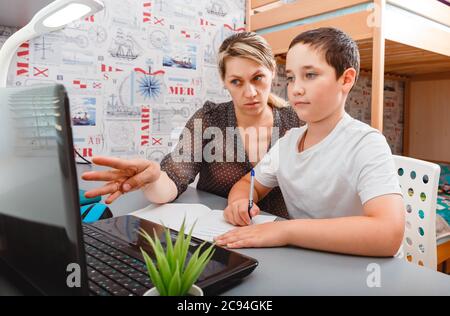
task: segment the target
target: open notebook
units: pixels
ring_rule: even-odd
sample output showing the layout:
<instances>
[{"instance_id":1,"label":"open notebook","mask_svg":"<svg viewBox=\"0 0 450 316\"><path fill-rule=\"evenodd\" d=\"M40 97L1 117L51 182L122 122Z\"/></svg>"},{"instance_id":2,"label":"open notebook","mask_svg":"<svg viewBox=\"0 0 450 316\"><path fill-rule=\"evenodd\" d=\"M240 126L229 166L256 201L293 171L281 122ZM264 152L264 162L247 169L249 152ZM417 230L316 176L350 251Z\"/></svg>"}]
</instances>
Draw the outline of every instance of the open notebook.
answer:
<instances>
[{"instance_id":1,"label":"open notebook","mask_svg":"<svg viewBox=\"0 0 450 316\"><path fill-rule=\"evenodd\" d=\"M192 225L196 222L192 235L203 240L212 242L214 238L231 230L237 227L226 222L223 216L223 210L212 210L207 206L200 204L187 204L172 203L161 205L151 205L135 212L130 215L145 219L168 227L174 230L179 230L185 217L186 221L187 231L189 231ZM277 216L259 215L252 218L252 224L260 224L268 222L273 222Z\"/></svg>"}]
</instances>

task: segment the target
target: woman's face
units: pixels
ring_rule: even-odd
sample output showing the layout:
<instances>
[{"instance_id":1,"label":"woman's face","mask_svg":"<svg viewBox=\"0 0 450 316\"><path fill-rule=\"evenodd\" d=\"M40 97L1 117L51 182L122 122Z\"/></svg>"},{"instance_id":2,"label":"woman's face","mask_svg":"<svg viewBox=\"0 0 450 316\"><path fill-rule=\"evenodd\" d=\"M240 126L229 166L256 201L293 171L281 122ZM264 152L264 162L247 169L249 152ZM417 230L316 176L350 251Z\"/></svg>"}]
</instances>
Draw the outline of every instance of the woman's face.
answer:
<instances>
[{"instance_id":1,"label":"woman's face","mask_svg":"<svg viewBox=\"0 0 450 316\"><path fill-rule=\"evenodd\" d=\"M250 59L239 57L228 57L225 62L225 69L226 71L224 80L225 88L229 91L235 106L236 111L249 115L258 115L266 108L271 89L272 81L274 76L274 72L258 63Z\"/></svg>"}]
</instances>

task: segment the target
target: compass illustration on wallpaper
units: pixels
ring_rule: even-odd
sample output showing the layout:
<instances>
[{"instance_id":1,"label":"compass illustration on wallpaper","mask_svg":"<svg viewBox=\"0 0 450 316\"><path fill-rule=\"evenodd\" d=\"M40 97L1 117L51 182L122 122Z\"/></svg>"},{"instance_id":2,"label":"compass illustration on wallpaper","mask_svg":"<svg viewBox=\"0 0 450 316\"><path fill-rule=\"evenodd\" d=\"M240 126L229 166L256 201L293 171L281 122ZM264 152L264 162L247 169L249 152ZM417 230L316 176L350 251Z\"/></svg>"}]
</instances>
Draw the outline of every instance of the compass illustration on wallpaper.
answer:
<instances>
[{"instance_id":1,"label":"compass illustration on wallpaper","mask_svg":"<svg viewBox=\"0 0 450 316\"><path fill-rule=\"evenodd\" d=\"M162 50L163 49L168 46L168 38L167 34L160 30L155 30L150 33L149 38L151 44L154 48Z\"/></svg>"},{"instance_id":2,"label":"compass illustration on wallpaper","mask_svg":"<svg viewBox=\"0 0 450 316\"><path fill-rule=\"evenodd\" d=\"M161 96L162 92L162 85L160 81L155 76L145 75L140 78L137 79L138 86L138 90L140 94L140 95L144 97L144 99L150 99L154 100Z\"/></svg>"},{"instance_id":3,"label":"compass illustration on wallpaper","mask_svg":"<svg viewBox=\"0 0 450 316\"><path fill-rule=\"evenodd\" d=\"M107 32L105 28L99 25L95 25L90 28L88 32L89 38L94 41L98 44L104 43L108 37Z\"/></svg>"},{"instance_id":4,"label":"compass illustration on wallpaper","mask_svg":"<svg viewBox=\"0 0 450 316\"><path fill-rule=\"evenodd\" d=\"M147 159L154 161L158 163L159 163L162 161L166 154L164 151L160 150L155 150L149 149L147 152Z\"/></svg>"}]
</instances>

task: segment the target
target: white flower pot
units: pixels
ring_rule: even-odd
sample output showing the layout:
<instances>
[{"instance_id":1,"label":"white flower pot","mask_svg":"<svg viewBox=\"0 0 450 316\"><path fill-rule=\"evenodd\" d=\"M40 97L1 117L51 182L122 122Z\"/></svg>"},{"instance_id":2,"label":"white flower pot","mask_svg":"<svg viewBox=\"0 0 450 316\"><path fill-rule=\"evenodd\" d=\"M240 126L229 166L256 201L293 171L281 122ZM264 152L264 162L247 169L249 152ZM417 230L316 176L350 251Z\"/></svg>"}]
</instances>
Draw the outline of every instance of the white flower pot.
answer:
<instances>
[{"instance_id":1,"label":"white flower pot","mask_svg":"<svg viewBox=\"0 0 450 316\"><path fill-rule=\"evenodd\" d=\"M187 294L189 296L204 296L203 290L201 288L194 284L190 289ZM143 294L143 296L160 296L160 294L155 286Z\"/></svg>"}]
</instances>

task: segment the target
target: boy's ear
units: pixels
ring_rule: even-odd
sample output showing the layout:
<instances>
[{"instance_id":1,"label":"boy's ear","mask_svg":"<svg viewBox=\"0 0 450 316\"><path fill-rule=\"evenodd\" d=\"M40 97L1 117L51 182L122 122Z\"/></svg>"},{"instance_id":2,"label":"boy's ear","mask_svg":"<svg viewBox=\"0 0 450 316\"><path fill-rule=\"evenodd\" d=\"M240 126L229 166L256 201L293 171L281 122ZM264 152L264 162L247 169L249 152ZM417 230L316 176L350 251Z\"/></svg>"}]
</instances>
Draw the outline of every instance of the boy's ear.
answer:
<instances>
[{"instance_id":1,"label":"boy's ear","mask_svg":"<svg viewBox=\"0 0 450 316\"><path fill-rule=\"evenodd\" d=\"M349 93L355 83L357 73L355 69L353 68L349 68L345 70L342 76L343 88L345 92Z\"/></svg>"}]
</instances>

